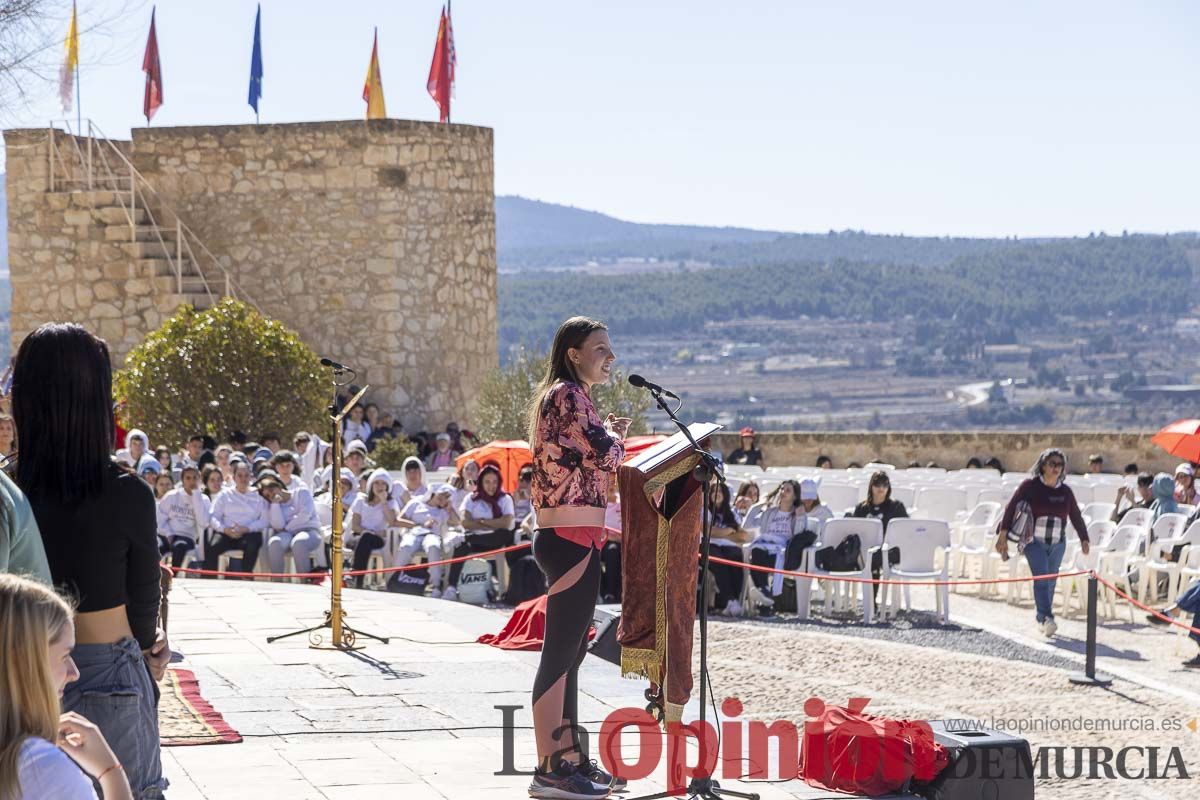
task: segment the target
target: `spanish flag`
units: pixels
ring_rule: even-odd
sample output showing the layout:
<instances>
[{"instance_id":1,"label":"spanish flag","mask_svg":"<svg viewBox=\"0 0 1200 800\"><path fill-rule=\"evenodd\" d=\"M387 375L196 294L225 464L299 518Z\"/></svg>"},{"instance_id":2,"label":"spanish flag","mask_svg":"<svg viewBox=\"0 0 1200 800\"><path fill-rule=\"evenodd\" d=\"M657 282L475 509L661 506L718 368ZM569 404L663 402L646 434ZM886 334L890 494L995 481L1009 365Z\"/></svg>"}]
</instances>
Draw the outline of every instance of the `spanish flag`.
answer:
<instances>
[{"instance_id":1,"label":"spanish flag","mask_svg":"<svg viewBox=\"0 0 1200 800\"><path fill-rule=\"evenodd\" d=\"M366 119L385 119L387 115L384 99L377 48L377 29L368 71L362 93L363 100L367 102L367 108Z\"/></svg>"},{"instance_id":2,"label":"spanish flag","mask_svg":"<svg viewBox=\"0 0 1200 800\"><path fill-rule=\"evenodd\" d=\"M73 96L74 84L78 67L79 46L76 8L73 2L71 19L67 36L65 42L65 59L60 71L60 97L64 113L69 112L73 103Z\"/></svg>"}]
</instances>

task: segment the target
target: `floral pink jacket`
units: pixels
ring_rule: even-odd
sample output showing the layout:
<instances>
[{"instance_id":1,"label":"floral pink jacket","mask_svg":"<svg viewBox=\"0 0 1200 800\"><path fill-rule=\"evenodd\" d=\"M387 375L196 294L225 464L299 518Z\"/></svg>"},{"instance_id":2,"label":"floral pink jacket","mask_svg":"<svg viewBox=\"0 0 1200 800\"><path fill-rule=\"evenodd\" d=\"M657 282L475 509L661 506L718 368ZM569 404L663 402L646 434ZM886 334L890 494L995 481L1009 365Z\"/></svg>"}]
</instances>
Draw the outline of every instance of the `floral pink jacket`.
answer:
<instances>
[{"instance_id":1,"label":"floral pink jacket","mask_svg":"<svg viewBox=\"0 0 1200 800\"><path fill-rule=\"evenodd\" d=\"M571 382L560 382L550 389L541 406L535 440L532 444L534 470L532 501L535 508L540 509L568 506L591 506L603 509L607 504L608 485L624 457L624 443L607 431L591 400L579 385Z\"/></svg>"}]
</instances>

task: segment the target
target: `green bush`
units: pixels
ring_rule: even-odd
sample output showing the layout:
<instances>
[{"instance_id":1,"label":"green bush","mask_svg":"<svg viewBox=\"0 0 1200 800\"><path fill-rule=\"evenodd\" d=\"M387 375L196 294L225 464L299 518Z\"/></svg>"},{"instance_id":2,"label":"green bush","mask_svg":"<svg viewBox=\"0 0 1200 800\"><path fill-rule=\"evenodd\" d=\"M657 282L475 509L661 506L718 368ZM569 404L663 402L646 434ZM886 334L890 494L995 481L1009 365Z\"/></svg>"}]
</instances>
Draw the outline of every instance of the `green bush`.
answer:
<instances>
[{"instance_id":1,"label":"green bush","mask_svg":"<svg viewBox=\"0 0 1200 800\"><path fill-rule=\"evenodd\" d=\"M377 440L375 447L371 452L370 456L377 466L389 470L400 470L406 458L417 455L417 446L406 437L394 437Z\"/></svg>"},{"instance_id":2,"label":"green bush","mask_svg":"<svg viewBox=\"0 0 1200 800\"><path fill-rule=\"evenodd\" d=\"M114 393L126 401L124 422L144 429L153 443L179 447L194 433L206 433L221 440L237 429L254 438L270 430L286 438L297 430L324 430L328 385L317 357L295 332L235 300L227 299L210 309L200 312L187 304L127 355L125 368L115 375Z\"/></svg>"},{"instance_id":3,"label":"green bush","mask_svg":"<svg viewBox=\"0 0 1200 800\"><path fill-rule=\"evenodd\" d=\"M487 376L476 398L476 410L474 416L476 432L484 442L500 439L527 439L527 412L528 404L545 370L548 356L521 349L509 363L498 368ZM645 433L647 428L645 413L650 405L649 393L629 385L622 371L614 369L608 384L594 386L592 392L593 403L602 417L609 413L633 419L629 430L630 434Z\"/></svg>"}]
</instances>

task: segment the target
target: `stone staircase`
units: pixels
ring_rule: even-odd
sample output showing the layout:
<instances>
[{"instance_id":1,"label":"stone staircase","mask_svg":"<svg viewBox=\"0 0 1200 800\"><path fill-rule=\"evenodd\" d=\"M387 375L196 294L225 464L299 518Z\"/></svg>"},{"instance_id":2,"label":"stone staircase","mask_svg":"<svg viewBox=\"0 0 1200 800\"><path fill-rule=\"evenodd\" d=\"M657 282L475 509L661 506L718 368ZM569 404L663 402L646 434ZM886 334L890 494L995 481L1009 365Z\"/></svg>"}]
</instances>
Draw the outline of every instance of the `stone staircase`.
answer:
<instances>
[{"instance_id":1,"label":"stone staircase","mask_svg":"<svg viewBox=\"0 0 1200 800\"><path fill-rule=\"evenodd\" d=\"M177 278L173 263L178 256L176 227L153 224L151 213L140 207L133 210L134 225L132 232L128 213L129 193L105 189L67 189L62 193L68 196L68 213L87 213L90 217L90 224L103 228L103 239L118 246L128 257L133 267L131 277L144 278L152 284L160 310L175 309L184 304L190 304L199 310L209 308L219 302L224 291L223 277L204 274L199 266L189 256L187 247L182 247L182 257L178 258L181 278Z\"/></svg>"}]
</instances>

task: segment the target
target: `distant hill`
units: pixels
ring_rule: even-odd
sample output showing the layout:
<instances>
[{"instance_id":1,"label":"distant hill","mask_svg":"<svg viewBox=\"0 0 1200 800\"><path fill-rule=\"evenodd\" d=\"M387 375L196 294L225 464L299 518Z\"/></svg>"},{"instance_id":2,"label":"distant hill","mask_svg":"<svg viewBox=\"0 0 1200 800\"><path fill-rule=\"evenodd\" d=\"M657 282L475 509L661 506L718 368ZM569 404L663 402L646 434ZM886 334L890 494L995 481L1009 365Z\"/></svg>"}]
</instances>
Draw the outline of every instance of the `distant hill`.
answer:
<instances>
[{"instance_id":1,"label":"distant hill","mask_svg":"<svg viewBox=\"0 0 1200 800\"><path fill-rule=\"evenodd\" d=\"M718 266L738 266L843 260L877 263L928 265L948 264L956 258L1005 249L1039 240L946 238L878 235L854 231L802 234L740 228L630 223L601 213L513 196L500 196L496 198L497 254L500 267L509 270L580 266L592 261L641 258L673 262L696 262Z\"/></svg>"}]
</instances>

